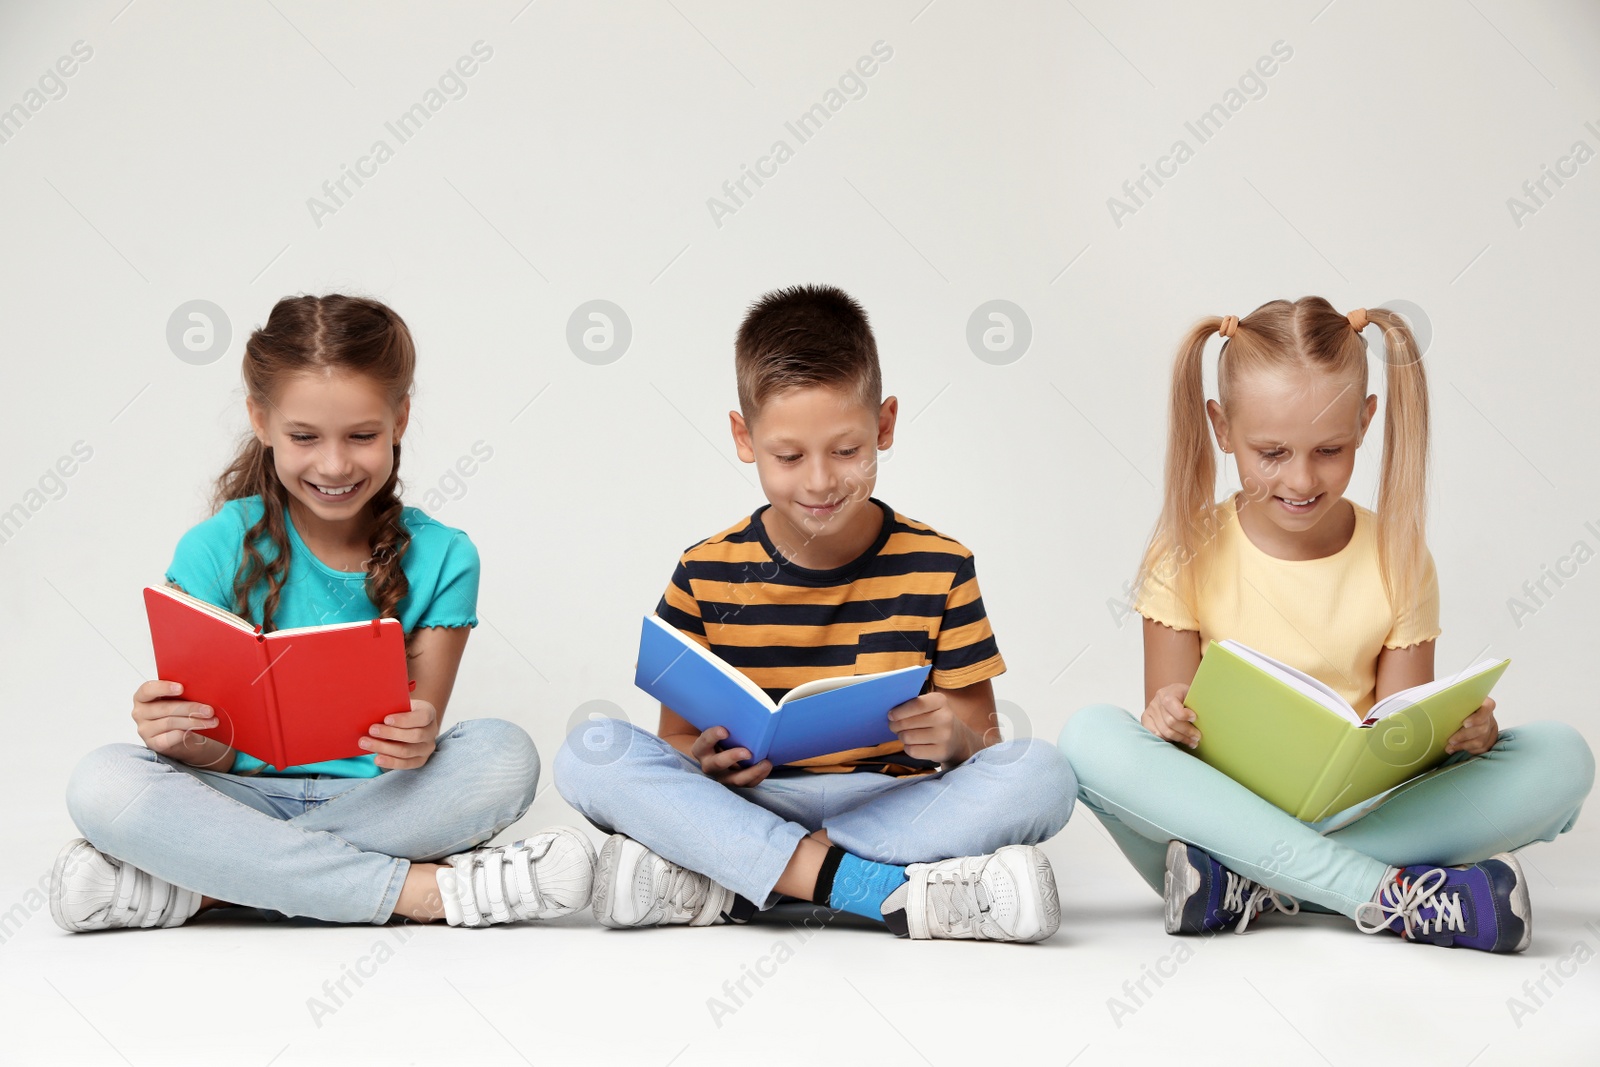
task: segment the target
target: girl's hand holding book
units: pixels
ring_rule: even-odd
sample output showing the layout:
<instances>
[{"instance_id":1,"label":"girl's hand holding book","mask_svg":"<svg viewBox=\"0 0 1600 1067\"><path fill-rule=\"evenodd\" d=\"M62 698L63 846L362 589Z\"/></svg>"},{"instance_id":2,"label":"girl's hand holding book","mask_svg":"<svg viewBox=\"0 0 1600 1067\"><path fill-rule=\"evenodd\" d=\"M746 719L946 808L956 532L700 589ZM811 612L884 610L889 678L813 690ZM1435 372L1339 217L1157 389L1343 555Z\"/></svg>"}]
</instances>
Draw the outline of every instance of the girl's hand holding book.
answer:
<instances>
[{"instance_id":1,"label":"girl's hand holding book","mask_svg":"<svg viewBox=\"0 0 1600 1067\"><path fill-rule=\"evenodd\" d=\"M180 699L184 687L180 683L150 679L135 691L132 715L141 740L153 752L195 766L226 770L226 766L212 767L225 762L231 766L231 751L226 745L193 732L218 726L218 720L210 706Z\"/></svg>"},{"instance_id":2,"label":"girl's hand holding book","mask_svg":"<svg viewBox=\"0 0 1600 1067\"><path fill-rule=\"evenodd\" d=\"M1140 719L1146 729L1168 741L1195 748L1200 740L1200 734L1193 724L1195 716L1192 710L1184 706L1183 701L1190 687L1184 683L1173 683L1158 690Z\"/></svg>"},{"instance_id":3,"label":"girl's hand holding book","mask_svg":"<svg viewBox=\"0 0 1600 1067\"><path fill-rule=\"evenodd\" d=\"M424 765L435 749L439 727L438 714L434 705L427 700L411 699L411 711L387 716L382 724L374 724L369 731L370 736L362 738L360 742L363 749L375 754L375 762L379 767L389 770L418 768Z\"/></svg>"},{"instance_id":4,"label":"girl's hand holding book","mask_svg":"<svg viewBox=\"0 0 1600 1067\"><path fill-rule=\"evenodd\" d=\"M1499 728L1494 714L1495 704L1494 698L1486 698L1481 707L1461 723L1461 727L1447 740L1445 753L1466 752L1473 755L1480 755L1490 750L1499 740Z\"/></svg>"}]
</instances>

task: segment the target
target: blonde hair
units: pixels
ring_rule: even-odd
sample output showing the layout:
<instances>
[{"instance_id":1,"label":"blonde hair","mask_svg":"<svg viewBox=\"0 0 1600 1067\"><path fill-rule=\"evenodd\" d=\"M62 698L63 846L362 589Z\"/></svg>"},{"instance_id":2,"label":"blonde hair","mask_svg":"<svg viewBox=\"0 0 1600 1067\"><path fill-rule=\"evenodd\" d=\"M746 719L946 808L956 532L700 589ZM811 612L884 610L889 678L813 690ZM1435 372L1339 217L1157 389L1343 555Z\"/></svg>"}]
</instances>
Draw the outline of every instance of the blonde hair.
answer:
<instances>
[{"instance_id":1,"label":"blonde hair","mask_svg":"<svg viewBox=\"0 0 1600 1067\"><path fill-rule=\"evenodd\" d=\"M1426 477L1429 429L1427 386L1418 346L1407 322L1393 311L1379 308L1364 311L1367 321L1382 328L1387 397L1379 488L1376 509L1380 571L1391 604L1407 604L1416 592L1425 546ZM1216 463L1203 386L1201 360L1206 341L1229 320L1211 316L1192 327L1174 360L1162 510L1140 569L1136 587L1142 587L1158 566L1171 570L1175 585L1192 601L1193 562L1217 530ZM1309 296L1293 302L1278 300L1266 303L1232 326L1218 359L1218 401L1225 412L1232 387L1243 377L1263 372L1317 371L1351 383L1365 396L1367 384L1367 346L1353 319L1336 311L1324 298Z\"/></svg>"}]
</instances>

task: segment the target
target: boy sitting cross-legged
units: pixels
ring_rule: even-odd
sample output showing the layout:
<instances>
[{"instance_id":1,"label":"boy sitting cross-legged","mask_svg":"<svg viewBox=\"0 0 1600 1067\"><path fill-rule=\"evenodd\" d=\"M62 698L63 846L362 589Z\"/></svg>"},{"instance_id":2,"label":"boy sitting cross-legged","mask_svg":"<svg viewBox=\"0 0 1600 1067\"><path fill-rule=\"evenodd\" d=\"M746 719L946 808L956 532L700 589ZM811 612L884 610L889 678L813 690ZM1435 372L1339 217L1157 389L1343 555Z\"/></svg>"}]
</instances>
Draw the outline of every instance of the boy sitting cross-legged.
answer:
<instances>
[{"instance_id":1,"label":"boy sitting cross-legged","mask_svg":"<svg viewBox=\"0 0 1600 1067\"><path fill-rule=\"evenodd\" d=\"M1056 931L1060 911L1050 864L1036 844L1061 830L1070 815L1076 790L1070 768L1054 746L1031 738L1000 742L991 679L1005 669L983 607L969 550L873 498L877 451L892 445L898 400L882 398L876 345L864 312L852 298L832 287L799 287L769 293L749 311L736 341L739 412L729 413L738 456L755 464L768 505L684 552L655 613L745 673L775 699L807 680L932 664L928 691L888 712L896 741L773 767L766 761L740 768L748 750L718 747L728 733L719 726L700 732L669 708L661 708L659 736L618 721L580 726L560 749L554 770L562 796L611 836L601 851L595 878L594 913L608 927L739 921L787 896L866 916L908 937L1038 941Z\"/></svg>"}]
</instances>

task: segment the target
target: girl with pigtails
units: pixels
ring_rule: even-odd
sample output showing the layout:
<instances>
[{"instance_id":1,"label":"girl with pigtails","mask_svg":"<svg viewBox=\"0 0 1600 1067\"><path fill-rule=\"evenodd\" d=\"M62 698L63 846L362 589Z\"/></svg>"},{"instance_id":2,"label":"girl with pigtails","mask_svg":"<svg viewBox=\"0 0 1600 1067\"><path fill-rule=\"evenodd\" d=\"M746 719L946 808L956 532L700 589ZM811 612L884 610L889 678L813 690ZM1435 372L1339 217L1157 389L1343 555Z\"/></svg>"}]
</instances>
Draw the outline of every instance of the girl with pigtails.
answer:
<instances>
[{"instance_id":1,"label":"girl with pigtails","mask_svg":"<svg viewBox=\"0 0 1600 1067\"><path fill-rule=\"evenodd\" d=\"M213 515L183 535L165 575L169 584L268 630L392 618L403 623L413 692L410 709L372 726L360 756L280 769L197 732L219 724L213 709L185 698L176 680L148 680L134 694L132 716L142 744L110 744L85 756L71 776L67 798L70 814L85 838L67 844L53 867L50 900L54 920L68 931L179 926L204 908L233 904L342 923L384 923L395 917L473 926L567 914L589 904L594 851L583 834L558 827L511 845L477 848L524 814L535 793L540 763L525 731L500 719L477 719L441 726L476 610L479 558L467 535L401 503L398 475L401 443L410 415L415 349L405 322L381 302L339 295L284 298L246 344L243 367L251 432L215 486Z\"/></svg>"},{"instance_id":2,"label":"girl with pigtails","mask_svg":"<svg viewBox=\"0 0 1600 1067\"><path fill-rule=\"evenodd\" d=\"M1415 942L1509 953L1526 948L1532 936L1527 882L1512 851L1570 830L1593 780L1594 760L1581 735L1565 724L1539 721L1501 729L1490 698L1448 740L1444 765L1321 823L1302 823L1190 754L1200 736L1183 701L1208 642L1232 638L1319 679L1362 713L1389 694L1433 680L1439 623L1438 578L1424 538L1428 433L1427 382L1415 338L1403 317L1383 308L1340 314L1323 298L1267 302L1245 318L1206 318L1192 330L1177 355L1173 376L1163 509L1141 565L1134 606L1143 619L1146 708L1138 719L1109 704L1084 708L1069 720L1059 739L1079 779L1079 793L1141 875L1164 899L1165 929L1174 935L1245 929L1264 910L1296 914L1302 905L1351 917L1365 933L1389 932ZM1343 497L1379 403L1368 391L1367 325L1380 330L1386 390L1379 491L1374 512ZM1205 399L1201 366L1204 347L1214 332L1224 340L1218 360L1218 400ZM1215 446L1234 458L1242 491L1217 503Z\"/></svg>"}]
</instances>

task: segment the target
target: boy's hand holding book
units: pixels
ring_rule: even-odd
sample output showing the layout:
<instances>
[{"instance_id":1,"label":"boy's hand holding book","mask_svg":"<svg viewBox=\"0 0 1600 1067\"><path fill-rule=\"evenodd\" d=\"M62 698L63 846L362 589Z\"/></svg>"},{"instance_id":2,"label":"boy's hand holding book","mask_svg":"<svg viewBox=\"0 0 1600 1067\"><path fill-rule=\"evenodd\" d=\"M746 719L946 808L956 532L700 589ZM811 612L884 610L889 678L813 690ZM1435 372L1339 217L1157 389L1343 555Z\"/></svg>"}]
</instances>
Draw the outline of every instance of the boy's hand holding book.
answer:
<instances>
[{"instance_id":1,"label":"boy's hand holding book","mask_svg":"<svg viewBox=\"0 0 1600 1067\"><path fill-rule=\"evenodd\" d=\"M751 753L746 747L736 747L719 750L717 746L729 736L728 730L721 726L713 726L700 733L692 742L689 755L698 761L704 774L725 785L741 787L752 787L764 780L772 770L771 761L764 759L748 767L738 767L739 762L750 759Z\"/></svg>"},{"instance_id":2,"label":"boy's hand holding book","mask_svg":"<svg viewBox=\"0 0 1600 1067\"><path fill-rule=\"evenodd\" d=\"M888 712L889 726L902 742L906 755L943 764L961 763L985 746L983 739L959 717L947 693L937 690L920 695L895 707Z\"/></svg>"}]
</instances>

